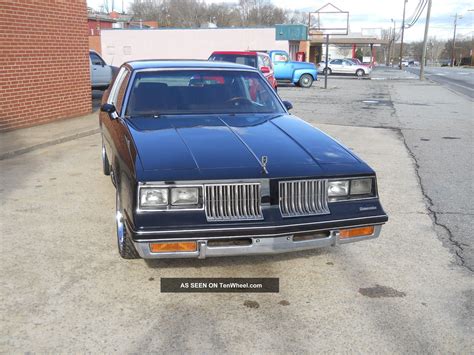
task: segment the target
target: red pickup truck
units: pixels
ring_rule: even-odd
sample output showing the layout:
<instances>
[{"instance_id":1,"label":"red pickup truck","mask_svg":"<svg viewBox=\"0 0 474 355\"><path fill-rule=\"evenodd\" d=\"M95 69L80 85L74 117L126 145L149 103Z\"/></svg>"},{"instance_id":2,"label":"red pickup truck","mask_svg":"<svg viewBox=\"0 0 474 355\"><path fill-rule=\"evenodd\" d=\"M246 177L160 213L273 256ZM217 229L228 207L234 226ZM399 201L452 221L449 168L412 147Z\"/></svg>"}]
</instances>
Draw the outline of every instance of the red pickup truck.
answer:
<instances>
[{"instance_id":1,"label":"red pickup truck","mask_svg":"<svg viewBox=\"0 0 474 355\"><path fill-rule=\"evenodd\" d=\"M277 91L277 82L274 75L273 65L271 60L268 54L262 52L250 51L216 51L211 54L208 60L215 61L220 61L231 62L250 66L259 69L260 71L266 78L275 91Z\"/></svg>"}]
</instances>

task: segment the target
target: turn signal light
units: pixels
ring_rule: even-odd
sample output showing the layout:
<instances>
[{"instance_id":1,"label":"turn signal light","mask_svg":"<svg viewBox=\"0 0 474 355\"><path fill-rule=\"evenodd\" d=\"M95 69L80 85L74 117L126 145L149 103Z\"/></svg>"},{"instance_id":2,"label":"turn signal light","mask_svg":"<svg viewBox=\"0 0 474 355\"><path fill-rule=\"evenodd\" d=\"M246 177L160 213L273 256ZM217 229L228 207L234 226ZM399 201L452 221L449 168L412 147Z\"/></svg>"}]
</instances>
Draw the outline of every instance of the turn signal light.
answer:
<instances>
[{"instance_id":1,"label":"turn signal light","mask_svg":"<svg viewBox=\"0 0 474 355\"><path fill-rule=\"evenodd\" d=\"M339 237L340 239L348 238L373 235L374 231L374 226L367 226L365 227L361 227L348 229L344 229L340 230Z\"/></svg>"},{"instance_id":2,"label":"turn signal light","mask_svg":"<svg viewBox=\"0 0 474 355\"><path fill-rule=\"evenodd\" d=\"M188 241L190 242L166 242L154 243L150 243L150 250L152 253L171 252L193 252L197 250L197 243L193 241Z\"/></svg>"}]
</instances>

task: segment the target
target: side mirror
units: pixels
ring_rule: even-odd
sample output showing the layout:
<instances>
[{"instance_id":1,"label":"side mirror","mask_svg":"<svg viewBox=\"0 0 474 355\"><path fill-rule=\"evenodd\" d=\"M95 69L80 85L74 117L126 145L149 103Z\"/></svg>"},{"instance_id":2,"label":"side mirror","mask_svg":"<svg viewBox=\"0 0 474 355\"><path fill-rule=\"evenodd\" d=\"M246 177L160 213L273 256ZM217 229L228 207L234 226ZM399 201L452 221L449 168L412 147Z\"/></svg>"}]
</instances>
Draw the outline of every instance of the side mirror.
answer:
<instances>
[{"instance_id":1,"label":"side mirror","mask_svg":"<svg viewBox=\"0 0 474 355\"><path fill-rule=\"evenodd\" d=\"M110 119L113 119L111 120L118 118L118 113L117 115L116 109L114 105L109 103L106 103L101 106L101 111L109 114Z\"/></svg>"},{"instance_id":2,"label":"side mirror","mask_svg":"<svg viewBox=\"0 0 474 355\"><path fill-rule=\"evenodd\" d=\"M291 102L287 101L283 101L283 103L287 110L289 111L294 108L293 107L293 106Z\"/></svg>"},{"instance_id":3,"label":"side mirror","mask_svg":"<svg viewBox=\"0 0 474 355\"><path fill-rule=\"evenodd\" d=\"M265 74L268 73L270 73L270 68L266 66L262 66L260 69L261 72Z\"/></svg>"}]
</instances>

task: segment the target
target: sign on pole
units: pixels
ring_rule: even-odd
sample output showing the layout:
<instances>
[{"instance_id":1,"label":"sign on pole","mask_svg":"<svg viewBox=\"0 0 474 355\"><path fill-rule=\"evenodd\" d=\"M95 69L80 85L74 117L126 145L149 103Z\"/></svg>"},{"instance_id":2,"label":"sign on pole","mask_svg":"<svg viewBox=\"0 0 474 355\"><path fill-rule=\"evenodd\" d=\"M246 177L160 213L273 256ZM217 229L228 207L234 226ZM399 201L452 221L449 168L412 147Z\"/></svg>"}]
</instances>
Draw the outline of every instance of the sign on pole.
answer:
<instances>
[{"instance_id":1,"label":"sign on pole","mask_svg":"<svg viewBox=\"0 0 474 355\"><path fill-rule=\"evenodd\" d=\"M328 58L329 36L332 35L347 35L349 26L349 12L341 10L332 4L328 3L316 11L309 13L309 35L317 34L326 36L326 44L325 67L324 71L325 77L324 89L327 89L328 66Z\"/></svg>"}]
</instances>

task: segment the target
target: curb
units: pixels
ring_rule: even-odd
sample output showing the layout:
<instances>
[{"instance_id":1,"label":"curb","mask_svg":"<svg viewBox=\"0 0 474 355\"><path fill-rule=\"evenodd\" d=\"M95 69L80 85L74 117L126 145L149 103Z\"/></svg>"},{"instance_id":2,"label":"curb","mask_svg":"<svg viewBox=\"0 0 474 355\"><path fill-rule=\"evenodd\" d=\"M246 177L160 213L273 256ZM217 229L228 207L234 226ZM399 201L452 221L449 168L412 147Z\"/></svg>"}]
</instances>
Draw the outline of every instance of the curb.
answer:
<instances>
[{"instance_id":1,"label":"curb","mask_svg":"<svg viewBox=\"0 0 474 355\"><path fill-rule=\"evenodd\" d=\"M77 133L72 135L66 136L48 141L31 146L0 154L0 161L12 158L17 156L23 154L42 148L48 147L54 145L70 141L84 137L96 134L100 132L100 128L96 128L94 129L85 131Z\"/></svg>"}]
</instances>

